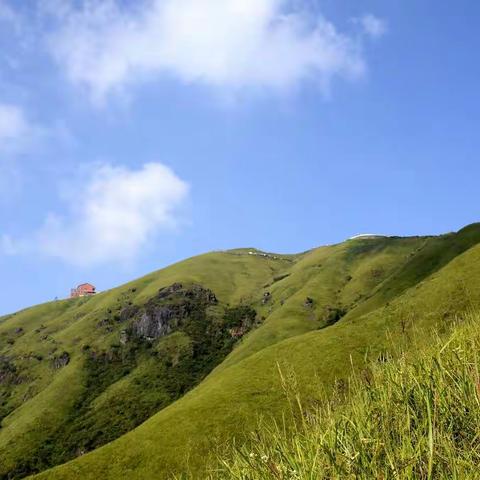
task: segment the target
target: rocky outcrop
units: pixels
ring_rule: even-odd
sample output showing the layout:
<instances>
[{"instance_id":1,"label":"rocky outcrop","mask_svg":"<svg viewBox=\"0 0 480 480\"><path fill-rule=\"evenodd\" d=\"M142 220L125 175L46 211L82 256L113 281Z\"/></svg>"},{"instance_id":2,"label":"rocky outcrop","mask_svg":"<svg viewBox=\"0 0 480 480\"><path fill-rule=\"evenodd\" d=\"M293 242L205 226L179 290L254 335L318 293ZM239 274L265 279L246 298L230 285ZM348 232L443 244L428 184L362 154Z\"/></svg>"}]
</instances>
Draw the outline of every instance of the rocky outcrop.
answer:
<instances>
[{"instance_id":1,"label":"rocky outcrop","mask_svg":"<svg viewBox=\"0 0 480 480\"><path fill-rule=\"evenodd\" d=\"M182 290L183 286L181 283L175 283L171 285L170 286L161 288L159 291L156 298L160 300L166 298L179 291Z\"/></svg>"},{"instance_id":2,"label":"rocky outcrop","mask_svg":"<svg viewBox=\"0 0 480 480\"><path fill-rule=\"evenodd\" d=\"M52 360L52 367L55 369L59 369L65 367L70 361L70 356L68 352L64 351L61 355L57 356L54 356Z\"/></svg>"},{"instance_id":3,"label":"rocky outcrop","mask_svg":"<svg viewBox=\"0 0 480 480\"><path fill-rule=\"evenodd\" d=\"M181 322L188 314L188 309L183 306L169 305L150 309L144 312L141 316L133 325L133 331L136 336L151 340L167 335L180 326Z\"/></svg>"},{"instance_id":4,"label":"rocky outcrop","mask_svg":"<svg viewBox=\"0 0 480 480\"><path fill-rule=\"evenodd\" d=\"M135 315L135 319L131 328L132 334L137 337L151 341L169 334L175 330L179 329L190 316L196 314L204 314L206 307L217 304L217 300L215 294L210 290L197 285L185 288L180 283L176 283L168 287L163 288L158 292L157 296L148 301L144 307Z\"/></svg>"},{"instance_id":5,"label":"rocky outcrop","mask_svg":"<svg viewBox=\"0 0 480 480\"><path fill-rule=\"evenodd\" d=\"M117 319L118 321L123 323L132 318L137 314L140 309L138 306L134 305L126 305L120 312Z\"/></svg>"},{"instance_id":6,"label":"rocky outcrop","mask_svg":"<svg viewBox=\"0 0 480 480\"><path fill-rule=\"evenodd\" d=\"M174 297L181 297L205 304L213 305L218 303L216 296L211 290L205 288L200 285L193 285L185 289L181 283L175 283L170 286L160 289L155 300L162 300Z\"/></svg>"}]
</instances>

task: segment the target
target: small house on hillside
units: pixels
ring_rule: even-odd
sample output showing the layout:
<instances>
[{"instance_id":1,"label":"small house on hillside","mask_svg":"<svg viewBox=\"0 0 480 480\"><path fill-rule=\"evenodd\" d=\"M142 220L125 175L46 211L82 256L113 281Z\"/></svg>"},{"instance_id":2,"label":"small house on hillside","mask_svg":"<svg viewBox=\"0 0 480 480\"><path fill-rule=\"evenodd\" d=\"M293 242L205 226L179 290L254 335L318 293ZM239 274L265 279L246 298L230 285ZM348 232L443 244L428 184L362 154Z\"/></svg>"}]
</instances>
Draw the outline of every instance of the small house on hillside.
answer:
<instances>
[{"instance_id":1,"label":"small house on hillside","mask_svg":"<svg viewBox=\"0 0 480 480\"><path fill-rule=\"evenodd\" d=\"M83 284L82 284L75 288L71 289L71 291L70 298L74 298L88 296L95 295L96 293L96 289L94 285L87 283Z\"/></svg>"}]
</instances>

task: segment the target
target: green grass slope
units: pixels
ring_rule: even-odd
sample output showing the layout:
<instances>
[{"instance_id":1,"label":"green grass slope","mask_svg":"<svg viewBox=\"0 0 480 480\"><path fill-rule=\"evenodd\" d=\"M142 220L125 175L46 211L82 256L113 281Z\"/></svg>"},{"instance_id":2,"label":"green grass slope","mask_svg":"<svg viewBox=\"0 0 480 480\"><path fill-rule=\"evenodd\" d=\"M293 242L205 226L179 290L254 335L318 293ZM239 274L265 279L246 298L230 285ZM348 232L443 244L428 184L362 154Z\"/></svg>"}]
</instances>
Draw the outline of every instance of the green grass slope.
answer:
<instances>
[{"instance_id":1,"label":"green grass slope","mask_svg":"<svg viewBox=\"0 0 480 480\"><path fill-rule=\"evenodd\" d=\"M289 422L281 423L264 420L242 446L230 445L230 449L213 462L208 476L209 480L275 480L280 478L309 479L364 479L397 478L406 480L429 479L477 479L480 459L480 367L478 353L480 346L480 317L476 312L455 325L449 335L437 335L431 345L426 346L420 338L405 351L400 351L396 358L370 363L361 374L353 374L347 387L339 383L332 394L326 395L320 388L314 405L303 402L296 386L285 378L284 384L290 408L287 412Z\"/></svg>"},{"instance_id":2,"label":"green grass slope","mask_svg":"<svg viewBox=\"0 0 480 480\"><path fill-rule=\"evenodd\" d=\"M109 300L99 297L89 300L88 316L99 304L105 307L121 292L137 287L135 301L153 295L156 289L172 282L189 280L206 285L225 301L252 305L263 320L202 383L141 425L119 439L69 463L40 474L38 478L58 479L89 478L166 478L190 469L200 479L204 474L205 460L214 447L235 436L239 439L255 425L259 415L280 416L285 408L285 400L277 373L277 363L294 370L303 396L313 396L313 378L328 388L338 379L348 376L352 363L360 368L366 355L383 355L391 342L408 344L413 336L420 333L427 343L430 327L446 329L458 315L480 303L480 225L473 225L455 234L438 237L360 239L290 257L250 255L247 251L213 254L195 259L155 274L114 292ZM63 331L62 339L81 338L88 323L83 317ZM35 404L35 397L20 408L19 421L34 414L20 412ZM4 422L14 430L18 427L14 412ZM49 382L45 395L56 390ZM122 389L121 383L112 387L113 393ZM23 436L28 429L23 428L18 434ZM0 442L6 436L1 431Z\"/></svg>"},{"instance_id":3,"label":"green grass slope","mask_svg":"<svg viewBox=\"0 0 480 480\"><path fill-rule=\"evenodd\" d=\"M293 261L290 257L266 257L244 254L218 252L190 259L116 289L88 298L60 301L34 307L4 318L0 325L0 372L15 369L14 373L0 381L0 420L0 479L16 471L15 477L21 478L23 471L43 469L46 465L33 463L40 454L51 455L47 450L59 429L78 407L79 399L88 393L89 372L86 366L85 347L98 352L109 351L118 344L122 325L108 324L104 327L99 325L117 314L126 305L143 303L156 294L159 289L178 281L201 284L213 290L223 305L236 305L246 298L250 298L279 272L289 267ZM149 370L145 365L140 365L130 378L118 378L117 395L128 382L137 388L143 371ZM65 351L70 354L70 363L60 370L52 368L52 362ZM135 400L133 388L124 388L125 396L119 395L115 397L122 405ZM156 390L154 380L150 379L142 396L144 402ZM92 408L101 404L109 392L107 387L92 404ZM177 339L179 344L174 347L177 351L182 348L181 339ZM27 458L30 465L23 466ZM156 371L154 366L149 371ZM114 391L114 384L109 387Z\"/></svg>"}]
</instances>

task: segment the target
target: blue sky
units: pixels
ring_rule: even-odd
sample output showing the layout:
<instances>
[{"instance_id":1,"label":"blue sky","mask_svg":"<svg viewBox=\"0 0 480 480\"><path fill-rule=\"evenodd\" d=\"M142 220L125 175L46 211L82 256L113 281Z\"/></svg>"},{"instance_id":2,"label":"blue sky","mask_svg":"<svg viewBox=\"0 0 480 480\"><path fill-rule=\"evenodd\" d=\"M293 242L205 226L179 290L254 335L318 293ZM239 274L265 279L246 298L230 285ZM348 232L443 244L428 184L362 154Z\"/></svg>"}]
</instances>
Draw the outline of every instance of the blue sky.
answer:
<instances>
[{"instance_id":1,"label":"blue sky","mask_svg":"<svg viewBox=\"0 0 480 480\"><path fill-rule=\"evenodd\" d=\"M365 232L401 235L444 233L478 220L479 134L480 97L478 93L480 34L477 27L480 10L478 2L339 0L146 0L138 1L0 0L0 281L0 314L69 294L69 288L87 280L104 290L200 252L246 246L279 252L296 252Z\"/></svg>"}]
</instances>

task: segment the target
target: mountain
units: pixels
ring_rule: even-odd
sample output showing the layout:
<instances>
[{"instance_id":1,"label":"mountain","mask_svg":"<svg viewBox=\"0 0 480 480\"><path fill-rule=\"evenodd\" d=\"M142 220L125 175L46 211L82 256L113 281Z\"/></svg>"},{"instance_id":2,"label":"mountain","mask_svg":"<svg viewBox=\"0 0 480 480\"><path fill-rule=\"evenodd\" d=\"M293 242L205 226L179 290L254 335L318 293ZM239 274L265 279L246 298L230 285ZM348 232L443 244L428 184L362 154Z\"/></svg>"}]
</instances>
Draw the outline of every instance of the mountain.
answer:
<instances>
[{"instance_id":1,"label":"mountain","mask_svg":"<svg viewBox=\"0 0 480 480\"><path fill-rule=\"evenodd\" d=\"M184 261L120 287L94 296L48 303L0 318L0 478L16 479L35 474L38 479L119 479L171 478L189 471L195 478L204 478L204 470L212 454L234 437L241 442L257 424L259 417L281 418L287 404L279 369L294 378L304 399L314 399L319 384L328 392L336 383L364 365L367 358L382 358L392 346L411 345L413 337L429 344L432 327L446 333L458 316L476 307L480 301L480 224L473 224L455 233L434 237L361 237L295 255L270 254L250 248L210 253Z\"/></svg>"}]
</instances>

